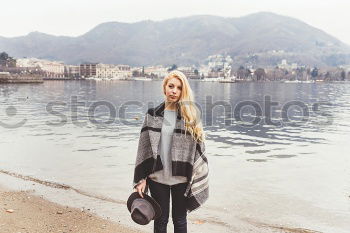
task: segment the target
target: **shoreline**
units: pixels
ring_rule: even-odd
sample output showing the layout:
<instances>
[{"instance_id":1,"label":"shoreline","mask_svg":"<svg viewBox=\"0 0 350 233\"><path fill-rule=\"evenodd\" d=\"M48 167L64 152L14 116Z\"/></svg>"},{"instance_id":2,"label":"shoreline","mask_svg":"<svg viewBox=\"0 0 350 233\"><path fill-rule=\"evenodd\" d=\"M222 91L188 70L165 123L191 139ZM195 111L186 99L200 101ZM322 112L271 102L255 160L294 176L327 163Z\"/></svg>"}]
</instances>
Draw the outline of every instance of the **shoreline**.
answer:
<instances>
[{"instance_id":1,"label":"shoreline","mask_svg":"<svg viewBox=\"0 0 350 233\"><path fill-rule=\"evenodd\" d=\"M113 203L100 200L96 200L96 197L88 197L74 191L50 186L26 179L3 173L0 176L0 204L1 208L0 217L0 225L1 233L15 233L19 232L24 233L44 233L53 232L68 233L72 232L77 233L110 233L119 232L132 233L153 232L153 222L143 226L137 224L132 221L125 205L121 203ZM238 218L229 224L218 219L209 217L203 219L195 214L188 216L188 230L191 232L231 232L288 233L323 233L321 232L302 228L271 224L260 222L250 218L242 219ZM173 229L171 217L169 216L168 231L172 233ZM13 210L13 213L7 212L8 209Z\"/></svg>"},{"instance_id":2,"label":"shoreline","mask_svg":"<svg viewBox=\"0 0 350 233\"><path fill-rule=\"evenodd\" d=\"M11 233L16 232L29 233L33 232L40 233L56 232L97 233L110 233L114 232L137 233L141 233L141 231L136 230L106 219L104 219L90 212L90 209L79 209L61 205L46 200L41 196L32 195L30 191L14 191L1 187L0 190L0 204L1 208L0 217L0 228L2 233Z\"/></svg>"}]
</instances>

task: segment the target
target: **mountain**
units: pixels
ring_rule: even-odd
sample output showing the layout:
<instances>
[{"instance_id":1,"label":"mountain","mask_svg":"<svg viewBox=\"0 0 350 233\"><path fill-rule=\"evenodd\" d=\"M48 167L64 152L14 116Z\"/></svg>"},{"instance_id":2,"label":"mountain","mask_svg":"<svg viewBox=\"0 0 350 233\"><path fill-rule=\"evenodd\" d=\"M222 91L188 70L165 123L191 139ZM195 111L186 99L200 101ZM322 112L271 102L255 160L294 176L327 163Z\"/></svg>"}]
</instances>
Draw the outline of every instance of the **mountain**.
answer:
<instances>
[{"instance_id":1,"label":"mountain","mask_svg":"<svg viewBox=\"0 0 350 233\"><path fill-rule=\"evenodd\" d=\"M296 62L303 64L321 66L332 66L350 63L350 47L334 37L297 19L266 12L262 12L236 18L201 15L179 18L175 18L162 21L143 21L132 23L109 22L100 24L88 32L78 37L54 36L38 32L32 32L25 36L10 38L0 37L0 51L5 51L13 57L33 57L63 61L69 64L77 64L83 62L95 62L136 65L152 65L159 64L168 65L173 64L186 65L203 63L208 56L215 54L224 54L232 56L236 65L250 64L257 65L275 65L282 59L288 59L288 62Z\"/></svg>"}]
</instances>

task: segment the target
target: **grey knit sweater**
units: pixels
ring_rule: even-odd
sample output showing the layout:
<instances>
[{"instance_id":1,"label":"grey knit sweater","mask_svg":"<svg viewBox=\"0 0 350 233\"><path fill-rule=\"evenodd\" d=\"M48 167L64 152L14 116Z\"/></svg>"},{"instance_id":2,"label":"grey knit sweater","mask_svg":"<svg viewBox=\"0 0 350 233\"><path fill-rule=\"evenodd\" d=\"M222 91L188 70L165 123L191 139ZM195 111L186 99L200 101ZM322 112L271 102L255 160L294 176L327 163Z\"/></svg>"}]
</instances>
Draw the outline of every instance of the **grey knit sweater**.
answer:
<instances>
[{"instance_id":1,"label":"grey knit sweater","mask_svg":"<svg viewBox=\"0 0 350 233\"><path fill-rule=\"evenodd\" d=\"M209 198L209 169L207 157L205 155L205 146L203 141L197 142L193 139L192 135L186 130L184 121L179 111L177 111L177 116L172 138L172 142L170 151L171 163L171 168L173 176L183 176L187 177L188 183L184 196L186 197L186 208L188 213L197 209ZM164 117L165 101L158 106L147 110L140 134L134 171L133 188L143 179L146 179L149 175L163 169L163 165L158 151L161 135L161 130L163 123ZM148 183L146 183L145 193L148 193Z\"/></svg>"},{"instance_id":2,"label":"grey knit sweater","mask_svg":"<svg viewBox=\"0 0 350 233\"><path fill-rule=\"evenodd\" d=\"M172 176L172 163L170 155L170 151L172 142L173 132L175 127L177 114L175 110L170 110L164 109L164 119L161 132L161 137L158 150L163 165L163 169L155 172L147 176L154 181L164 184L169 185L173 185L187 182L187 176Z\"/></svg>"}]
</instances>

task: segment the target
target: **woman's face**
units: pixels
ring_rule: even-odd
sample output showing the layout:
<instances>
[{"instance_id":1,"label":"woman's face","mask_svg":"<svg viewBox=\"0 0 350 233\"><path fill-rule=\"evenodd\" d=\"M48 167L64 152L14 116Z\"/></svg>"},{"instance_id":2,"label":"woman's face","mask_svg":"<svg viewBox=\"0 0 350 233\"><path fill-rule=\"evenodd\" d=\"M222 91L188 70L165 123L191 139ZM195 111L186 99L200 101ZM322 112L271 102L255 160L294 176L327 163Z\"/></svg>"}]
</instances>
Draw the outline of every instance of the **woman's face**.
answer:
<instances>
[{"instance_id":1,"label":"woman's face","mask_svg":"<svg viewBox=\"0 0 350 233\"><path fill-rule=\"evenodd\" d=\"M165 93L167 101L168 102L177 102L180 98L182 90L182 85L180 80L174 77L170 79L169 79L165 87Z\"/></svg>"}]
</instances>

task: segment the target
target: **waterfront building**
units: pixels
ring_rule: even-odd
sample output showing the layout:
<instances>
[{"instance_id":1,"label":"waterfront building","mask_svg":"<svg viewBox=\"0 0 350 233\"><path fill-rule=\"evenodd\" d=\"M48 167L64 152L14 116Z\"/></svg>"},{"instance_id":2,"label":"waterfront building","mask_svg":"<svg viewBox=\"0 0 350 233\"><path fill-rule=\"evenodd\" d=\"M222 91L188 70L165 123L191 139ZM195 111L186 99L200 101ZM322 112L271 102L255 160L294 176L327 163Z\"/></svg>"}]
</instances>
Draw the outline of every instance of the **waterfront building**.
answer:
<instances>
[{"instance_id":1,"label":"waterfront building","mask_svg":"<svg viewBox=\"0 0 350 233\"><path fill-rule=\"evenodd\" d=\"M101 78L101 79L105 78L110 79L124 79L131 78L132 74L130 66L126 65L122 65L102 64L97 64L96 67L96 78Z\"/></svg>"},{"instance_id":2,"label":"waterfront building","mask_svg":"<svg viewBox=\"0 0 350 233\"><path fill-rule=\"evenodd\" d=\"M80 77L84 78L95 77L96 77L96 67L97 63L82 63L84 64L80 64Z\"/></svg>"},{"instance_id":3,"label":"waterfront building","mask_svg":"<svg viewBox=\"0 0 350 233\"><path fill-rule=\"evenodd\" d=\"M49 77L64 77L64 64L63 62L55 61L51 61L42 59L32 58L19 58L21 59L17 59L17 67L28 68L29 70L32 69L34 70L39 69L41 70L44 76Z\"/></svg>"},{"instance_id":4,"label":"waterfront building","mask_svg":"<svg viewBox=\"0 0 350 233\"><path fill-rule=\"evenodd\" d=\"M79 78L80 76L80 66L70 65L65 65L64 68L64 75L65 77L74 78Z\"/></svg>"},{"instance_id":5,"label":"waterfront building","mask_svg":"<svg viewBox=\"0 0 350 233\"><path fill-rule=\"evenodd\" d=\"M156 66L151 66L145 67L143 68L144 72L145 75L148 76L152 77L155 76L159 78L163 78L164 77L168 74L168 70L167 68L160 65ZM141 69L141 74L142 72L142 67Z\"/></svg>"}]
</instances>

